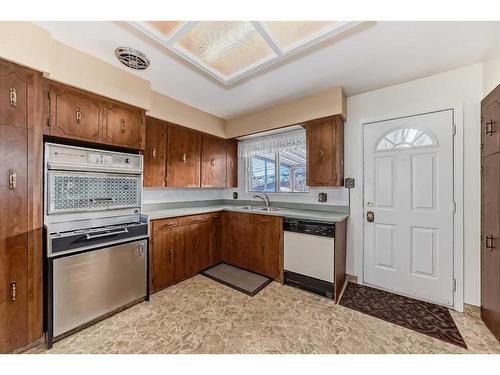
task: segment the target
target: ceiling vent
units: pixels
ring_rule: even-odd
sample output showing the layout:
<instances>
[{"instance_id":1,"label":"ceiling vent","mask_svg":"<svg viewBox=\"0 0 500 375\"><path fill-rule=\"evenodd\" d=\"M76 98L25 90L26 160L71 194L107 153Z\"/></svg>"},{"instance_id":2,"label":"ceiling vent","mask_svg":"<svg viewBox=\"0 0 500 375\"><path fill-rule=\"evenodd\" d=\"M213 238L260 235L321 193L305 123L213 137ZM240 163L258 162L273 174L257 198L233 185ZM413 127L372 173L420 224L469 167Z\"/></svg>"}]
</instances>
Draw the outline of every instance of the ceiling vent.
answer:
<instances>
[{"instance_id":1,"label":"ceiling vent","mask_svg":"<svg viewBox=\"0 0 500 375\"><path fill-rule=\"evenodd\" d=\"M135 49L128 47L119 47L115 49L115 54L119 61L126 66L133 69L138 70L143 70L147 69L150 64L150 60L146 56L145 54Z\"/></svg>"}]
</instances>

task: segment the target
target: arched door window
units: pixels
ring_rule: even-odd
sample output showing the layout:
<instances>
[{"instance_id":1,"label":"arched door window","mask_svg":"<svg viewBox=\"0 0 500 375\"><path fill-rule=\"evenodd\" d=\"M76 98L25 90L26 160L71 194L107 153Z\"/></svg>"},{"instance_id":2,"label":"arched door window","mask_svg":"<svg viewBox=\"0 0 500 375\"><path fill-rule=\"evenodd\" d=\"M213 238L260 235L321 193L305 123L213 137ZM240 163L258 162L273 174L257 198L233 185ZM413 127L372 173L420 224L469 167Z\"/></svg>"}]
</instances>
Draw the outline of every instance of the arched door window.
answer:
<instances>
[{"instance_id":1,"label":"arched door window","mask_svg":"<svg viewBox=\"0 0 500 375\"><path fill-rule=\"evenodd\" d=\"M386 134L377 142L375 150L376 152L383 151L391 151L399 149L421 148L432 147L437 147L438 143L434 135L426 130L414 128L401 128L393 130Z\"/></svg>"}]
</instances>

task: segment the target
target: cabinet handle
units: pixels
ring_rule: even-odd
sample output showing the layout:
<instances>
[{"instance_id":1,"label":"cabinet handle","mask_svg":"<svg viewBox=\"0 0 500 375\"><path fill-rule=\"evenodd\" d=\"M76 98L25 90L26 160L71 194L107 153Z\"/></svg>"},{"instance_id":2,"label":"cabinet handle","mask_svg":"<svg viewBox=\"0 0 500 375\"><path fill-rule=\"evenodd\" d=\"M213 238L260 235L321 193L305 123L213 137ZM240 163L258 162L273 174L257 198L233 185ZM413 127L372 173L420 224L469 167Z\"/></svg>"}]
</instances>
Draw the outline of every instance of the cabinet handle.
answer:
<instances>
[{"instance_id":1,"label":"cabinet handle","mask_svg":"<svg viewBox=\"0 0 500 375\"><path fill-rule=\"evenodd\" d=\"M486 134L491 136L496 131L493 128L494 121L490 119L490 121L486 122L485 127L485 132Z\"/></svg>"},{"instance_id":2,"label":"cabinet handle","mask_svg":"<svg viewBox=\"0 0 500 375\"><path fill-rule=\"evenodd\" d=\"M152 158L155 159L157 158L157 151L156 147L153 147L152 150Z\"/></svg>"},{"instance_id":3,"label":"cabinet handle","mask_svg":"<svg viewBox=\"0 0 500 375\"><path fill-rule=\"evenodd\" d=\"M173 263L174 256L174 252L173 249L170 249L169 251L170 253L171 263Z\"/></svg>"},{"instance_id":4,"label":"cabinet handle","mask_svg":"<svg viewBox=\"0 0 500 375\"><path fill-rule=\"evenodd\" d=\"M324 154L324 150L322 149L320 149L319 154L320 158L323 158L325 153Z\"/></svg>"},{"instance_id":5,"label":"cabinet handle","mask_svg":"<svg viewBox=\"0 0 500 375\"><path fill-rule=\"evenodd\" d=\"M11 301L15 301L16 299L16 281L11 281L10 286L10 295Z\"/></svg>"},{"instance_id":6,"label":"cabinet handle","mask_svg":"<svg viewBox=\"0 0 500 375\"><path fill-rule=\"evenodd\" d=\"M121 128L121 132L124 133L125 133L126 130L125 121L126 120L122 119L120 121Z\"/></svg>"},{"instance_id":7,"label":"cabinet handle","mask_svg":"<svg viewBox=\"0 0 500 375\"><path fill-rule=\"evenodd\" d=\"M12 107L16 107L17 105L17 91L15 87L10 87L9 90L9 96L10 106Z\"/></svg>"},{"instance_id":8,"label":"cabinet handle","mask_svg":"<svg viewBox=\"0 0 500 375\"><path fill-rule=\"evenodd\" d=\"M182 154L180 159L182 163L186 163L187 161L187 155L188 154L184 153Z\"/></svg>"},{"instance_id":9,"label":"cabinet handle","mask_svg":"<svg viewBox=\"0 0 500 375\"><path fill-rule=\"evenodd\" d=\"M494 242L494 237L491 235L486 237L486 245L485 243L486 248L491 250L494 249L495 249Z\"/></svg>"},{"instance_id":10,"label":"cabinet handle","mask_svg":"<svg viewBox=\"0 0 500 375\"><path fill-rule=\"evenodd\" d=\"M17 185L17 174L16 170L12 169L10 169L9 172L9 189L14 190L16 189Z\"/></svg>"},{"instance_id":11,"label":"cabinet handle","mask_svg":"<svg viewBox=\"0 0 500 375\"><path fill-rule=\"evenodd\" d=\"M216 163L215 159L211 159L211 162L210 162L213 167L214 165L215 167Z\"/></svg>"},{"instance_id":12,"label":"cabinet handle","mask_svg":"<svg viewBox=\"0 0 500 375\"><path fill-rule=\"evenodd\" d=\"M76 109L75 116L77 125L78 124L80 124L82 117L82 113L80 108L78 106Z\"/></svg>"}]
</instances>

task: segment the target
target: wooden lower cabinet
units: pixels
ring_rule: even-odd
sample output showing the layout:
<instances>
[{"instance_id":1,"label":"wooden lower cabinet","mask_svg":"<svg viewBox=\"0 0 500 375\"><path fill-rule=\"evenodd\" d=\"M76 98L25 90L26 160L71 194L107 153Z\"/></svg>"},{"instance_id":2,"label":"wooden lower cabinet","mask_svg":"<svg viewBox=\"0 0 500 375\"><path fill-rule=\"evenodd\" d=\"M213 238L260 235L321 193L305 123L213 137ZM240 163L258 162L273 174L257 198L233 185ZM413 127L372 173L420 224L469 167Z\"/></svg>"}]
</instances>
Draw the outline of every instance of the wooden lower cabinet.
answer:
<instances>
[{"instance_id":1,"label":"wooden lower cabinet","mask_svg":"<svg viewBox=\"0 0 500 375\"><path fill-rule=\"evenodd\" d=\"M276 279L280 278L280 259L283 247L282 218L273 216L230 212L218 212L211 214L205 214L168 219L152 220L152 226L150 244L150 264L151 276L150 285L153 292L193 276L205 269L220 262L225 262Z\"/></svg>"},{"instance_id":2,"label":"wooden lower cabinet","mask_svg":"<svg viewBox=\"0 0 500 375\"><path fill-rule=\"evenodd\" d=\"M280 277L280 254L282 251L282 241L283 237L282 224L282 218L274 216L255 214L251 214L232 212L223 212L223 228L222 235L224 259L227 263L276 279Z\"/></svg>"},{"instance_id":3,"label":"wooden lower cabinet","mask_svg":"<svg viewBox=\"0 0 500 375\"><path fill-rule=\"evenodd\" d=\"M192 216L168 219L156 220L152 221L152 235L150 241L150 262L151 276L150 285L153 292L193 276L212 265L213 234L212 217L211 213Z\"/></svg>"}]
</instances>

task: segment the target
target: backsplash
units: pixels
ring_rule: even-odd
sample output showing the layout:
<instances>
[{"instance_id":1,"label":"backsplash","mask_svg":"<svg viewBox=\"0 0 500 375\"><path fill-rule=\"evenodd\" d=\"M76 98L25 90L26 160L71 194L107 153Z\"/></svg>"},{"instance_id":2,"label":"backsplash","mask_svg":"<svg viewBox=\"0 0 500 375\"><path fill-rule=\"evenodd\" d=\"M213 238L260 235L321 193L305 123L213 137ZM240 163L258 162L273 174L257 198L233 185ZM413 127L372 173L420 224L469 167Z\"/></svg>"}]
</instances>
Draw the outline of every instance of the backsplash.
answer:
<instances>
[{"instance_id":1,"label":"backsplash","mask_svg":"<svg viewBox=\"0 0 500 375\"><path fill-rule=\"evenodd\" d=\"M203 189L199 188L185 189L150 188L149 188L143 188L143 204L158 203L183 202L190 201L196 201L217 200L224 199L224 193L225 189Z\"/></svg>"}]
</instances>

